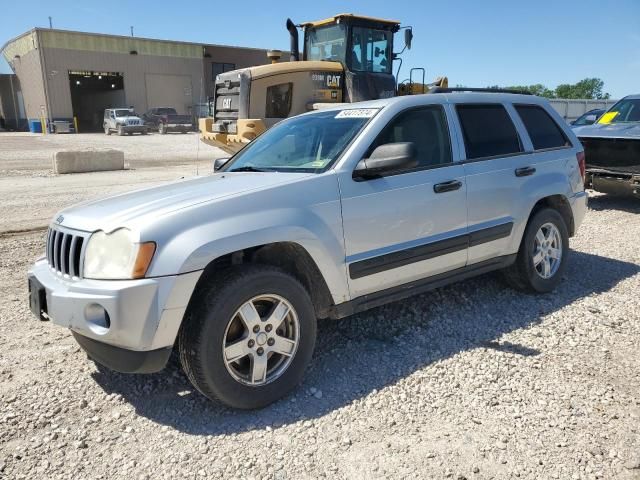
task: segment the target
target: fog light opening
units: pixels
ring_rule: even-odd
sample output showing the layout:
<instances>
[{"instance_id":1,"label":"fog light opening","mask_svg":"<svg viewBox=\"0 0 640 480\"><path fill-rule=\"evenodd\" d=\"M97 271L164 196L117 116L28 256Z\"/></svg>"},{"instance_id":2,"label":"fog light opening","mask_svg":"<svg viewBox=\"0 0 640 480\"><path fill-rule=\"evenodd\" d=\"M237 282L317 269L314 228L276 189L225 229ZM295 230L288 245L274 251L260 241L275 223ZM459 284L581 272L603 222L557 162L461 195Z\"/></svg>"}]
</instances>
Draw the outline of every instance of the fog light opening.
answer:
<instances>
[{"instance_id":1,"label":"fog light opening","mask_svg":"<svg viewBox=\"0 0 640 480\"><path fill-rule=\"evenodd\" d=\"M107 333L111 325L109 313L100 305L93 303L95 304L90 304L85 307L85 318L89 327L94 333L102 335Z\"/></svg>"}]
</instances>

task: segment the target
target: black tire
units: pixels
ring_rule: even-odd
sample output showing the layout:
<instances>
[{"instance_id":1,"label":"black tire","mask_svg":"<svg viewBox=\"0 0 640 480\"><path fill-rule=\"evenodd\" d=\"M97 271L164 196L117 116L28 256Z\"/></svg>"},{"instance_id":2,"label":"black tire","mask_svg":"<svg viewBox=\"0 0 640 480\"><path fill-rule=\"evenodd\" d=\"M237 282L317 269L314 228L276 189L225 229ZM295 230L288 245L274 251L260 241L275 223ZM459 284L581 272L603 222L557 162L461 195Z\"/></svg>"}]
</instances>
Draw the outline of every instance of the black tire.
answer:
<instances>
[{"instance_id":1,"label":"black tire","mask_svg":"<svg viewBox=\"0 0 640 480\"><path fill-rule=\"evenodd\" d=\"M187 376L195 387L204 395L234 408L245 409L261 408L285 396L300 383L313 352L316 334L316 317L308 292L294 277L274 267L259 265L244 265L224 271L205 282L195 291L179 334L178 343L181 363ZM297 348L285 370L270 382L259 385L247 385L234 378L225 365L223 347L227 326L237 310L249 300L259 295L279 295L290 303L297 315L299 327Z\"/></svg>"},{"instance_id":2,"label":"black tire","mask_svg":"<svg viewBox=\"0 0 640 480\"><path fill-rule=\"evenodd\" d=\"M104 127L104 131L106 135L111 135L111 131L109 127L106 124L102 127Z\"/></svg>"},{"instance_id":3,"label":"black tire","mask_svg":"<svg viewBox=\"0 0 640 480\"><path fill-rule=\"evenodd\" d=\"M511 266L503 270L504 278L510 286L521 291L535 293L545 293L554 290L561 280L565 271L569 254L569 239L567 226L561 214L556 209L544 208L536 212L530 219L525 230L516 260ZM535 237L542 226L548 224L553 224L559 231L562 246L559 266L553 275L549 278L543 278L537 271L534 265L535 243Z\"/></svg>"}]
</instances>

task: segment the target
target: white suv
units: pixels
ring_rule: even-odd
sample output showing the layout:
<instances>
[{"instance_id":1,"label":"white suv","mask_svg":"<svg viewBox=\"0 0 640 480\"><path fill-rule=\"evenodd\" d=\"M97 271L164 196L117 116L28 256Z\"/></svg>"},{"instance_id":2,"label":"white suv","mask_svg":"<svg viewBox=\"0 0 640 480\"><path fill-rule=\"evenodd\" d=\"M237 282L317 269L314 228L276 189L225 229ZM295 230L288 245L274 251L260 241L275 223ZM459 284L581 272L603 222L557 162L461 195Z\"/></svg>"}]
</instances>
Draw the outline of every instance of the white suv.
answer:
<instances>
[{"instance_id":1,"label":"white suv","mask_svg":"<svg viewBox=\"0 0 640 480\"><path fill-rule=\"evenodd\" d=\"M438 93L339 106L283 120L228 160L217 160L215 174L129 193L69 208L55 215L48 234L46 255L36 262L29 274L31 308L37 317L67 327L93 359L118 371L143 373L161 370L175 347L185 371L199 392L237 408L257 408L279 399L298 384L313 353L317 318L337 318L499 268L511 286L531 292L550 292L561 280L567 264L570 237L574 235L586 211L584 151L575 136L544 98L497 93Z\"/></svg>"},{"instance_id":2,"label":"white suv","mask_svg":"<svg viewBox=\"0 0 640 480\"><path fill-rule=\"evenodd\" d=\"M140 117L130 108L115 108L113 109L105 109L104 116L103 127L106 135L110 135L114 130L118 135L122 136L126 134L130 135L134 133L140 133L145 136L148 132L148 128Z\"/></svg>"}]
</instances>

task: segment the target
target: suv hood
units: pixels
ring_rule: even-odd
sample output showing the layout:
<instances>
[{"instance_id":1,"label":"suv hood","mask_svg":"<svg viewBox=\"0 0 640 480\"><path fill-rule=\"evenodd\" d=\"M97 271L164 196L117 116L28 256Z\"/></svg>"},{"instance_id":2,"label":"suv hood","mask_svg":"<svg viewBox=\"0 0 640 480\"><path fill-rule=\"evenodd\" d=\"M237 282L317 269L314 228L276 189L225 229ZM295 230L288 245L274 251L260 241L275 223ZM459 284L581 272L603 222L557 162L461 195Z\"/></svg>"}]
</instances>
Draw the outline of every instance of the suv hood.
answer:
<instances>
[{"instance_id":1,"label":"suv hood","mask_svg":"<svg viewBox=\"0 0 640 480\"><path fill-rule=\"evenodd\" d=\"M247 172L238 172L234 173L220 173L205 177L199 177L125 193L103 199L86 202L68 208L54 215L55 222L71 229L93 232L99 230L109 232L122 227L126 227L135 230L160 217L207 202L211 202L236 195L242 195L288 183L313 175L308 173Z\"/></svg>"},{"instance_id":2,"label":"suv hood","mask_svg":"<svg viewBox=\"0 0 640 480\"><path fill-rule=\"evenodd\" d=\"M576 128L573 130L576 136L581 137L619 138L640 139L640 122L635 122L631 123L595 124Z\"/></svg>"}]
</instances>

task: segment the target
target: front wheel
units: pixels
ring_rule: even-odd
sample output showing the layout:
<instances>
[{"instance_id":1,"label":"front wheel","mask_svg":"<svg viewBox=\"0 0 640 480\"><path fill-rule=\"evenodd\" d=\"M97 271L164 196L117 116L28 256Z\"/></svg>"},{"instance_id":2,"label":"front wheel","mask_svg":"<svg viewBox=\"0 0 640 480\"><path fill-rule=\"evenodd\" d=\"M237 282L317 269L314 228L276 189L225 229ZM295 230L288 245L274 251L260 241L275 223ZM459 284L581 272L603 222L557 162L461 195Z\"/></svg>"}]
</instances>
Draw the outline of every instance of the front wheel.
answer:
<instances>
[{"instance_id":1,"label":"front wheel","mask_svg":"<svg viewBox=\"0 0 640 480\"><path fill-rule=\"evenodd\" d=\"M234 408L251 409L263 407L286 395L301 381L313 351L316 333L316 318L309 294L295 278L274 267L251 265L229 270L198 288L190 305L181 329L178 342L181 362L188 377L198 390L211 399L216 399Z\"/></svg>"},{"instance_id":2,"label":"front wheel","mask_svg":"<svg viewBox=\"0 0 640 480\"><path fill-rule=\"evenodd\" d=\"M526 228L515 263L504 271L507 282L513 287L523 291L544 293L552 291L559 283L565 270L569 251L568 229L562 216L557 210L546 208L537 212L530 220Z\"/></svg>"},{"instance_id":3,"label":"front wheel","mask_svg":"<svg viewBox=\"0 0 640 480\"><path fill-rule=\"evenodd\" d=\"M123 126L122 125L118 125L117 130L117 132L119 136L123 136L125 135L125 131Z\"/></svg>"},{"instance_id":4,"label":"front wheel","mask_svg":"<svg viewBox=\"0 0 640 480\"><path fill-rule=\"evenodd\" d=\"M158 133L162 135L163 135L167 133L166 125L163 123L159 123L158 128Z\"/></svg>"},{"instance_id":5,"label":"front wheel","mask_svg":"<svg viewBox=\"0 0 640 480\"><path fill-rule=\"evenodd\" d=\"M104 128L104 133L107 135L111 135L111 131L109 127L105 123Z\"/></svg>"}]
</instances>

